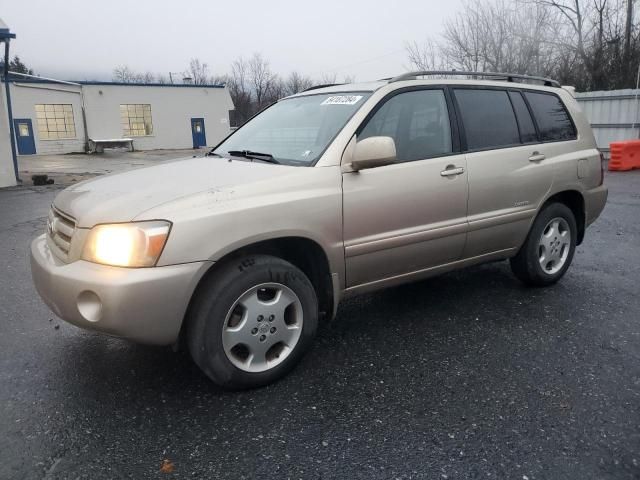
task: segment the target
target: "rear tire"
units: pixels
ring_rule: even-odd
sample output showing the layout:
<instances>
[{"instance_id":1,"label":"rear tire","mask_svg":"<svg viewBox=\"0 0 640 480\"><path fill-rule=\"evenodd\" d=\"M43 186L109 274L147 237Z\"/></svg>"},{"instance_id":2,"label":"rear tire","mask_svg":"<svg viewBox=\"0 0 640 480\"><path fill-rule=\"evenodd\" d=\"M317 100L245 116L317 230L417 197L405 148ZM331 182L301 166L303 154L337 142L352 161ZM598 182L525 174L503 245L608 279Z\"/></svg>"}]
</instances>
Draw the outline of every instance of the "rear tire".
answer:
<instances>
[{"instance_id":1,"label":"rear tire","mask_svg":"<svg viewBox=\"0 0 640 480\"><path fill-rule=\"evenodd\" d=\"M229 389L242 389L258 387L271 383L285 375L297 364L313 341L317 327L318 315L318 302L314 288L304 273L292 264L277 257L262 255L244 257L231 261L206 279L199 287L187 318L187 341L190 353L195 362L216 384Z\"/></svg>"},{"instance_id":2,"label":"rear tire","mask_svg":"<svg viewBox=\"0 0 640 480\"><path fill-rule=\"evenodd\" d=\"M516 277L528 286L546 286L554 284L565 274L571 263L575 250L577 235L577 226L573 212L563 203L551 203L542 209L535 220L524 244L516 256L510 259L511 268Z\"/></svg>"}]
</instances>

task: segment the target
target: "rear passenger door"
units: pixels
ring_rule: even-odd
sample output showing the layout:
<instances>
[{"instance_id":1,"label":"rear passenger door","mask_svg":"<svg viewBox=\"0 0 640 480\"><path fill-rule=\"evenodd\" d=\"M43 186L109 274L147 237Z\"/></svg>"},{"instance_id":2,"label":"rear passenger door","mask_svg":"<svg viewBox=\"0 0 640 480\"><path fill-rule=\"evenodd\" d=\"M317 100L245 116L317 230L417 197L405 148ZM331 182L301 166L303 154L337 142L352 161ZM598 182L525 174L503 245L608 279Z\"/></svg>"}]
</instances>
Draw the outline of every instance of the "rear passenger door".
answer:
<instances>
[{"instance_id":1,"label":"rear passenger door","mask_svg":"<svg viewBox=\"0 0 640 480\"><path fill-rule=\"evenodd\" d=\"M553 178L553 165L544 160L545 147L540 144L538 131L525 98L519 90L484 87L454 87L453 92L457 109L461 120L462 141L467 154L469 190L468 218L469 230L463 258L472 258L499 252L507 252L519 247L527 233L529 225L540 202L544 199L552 184Z\"/></svg>"}]
</instances>

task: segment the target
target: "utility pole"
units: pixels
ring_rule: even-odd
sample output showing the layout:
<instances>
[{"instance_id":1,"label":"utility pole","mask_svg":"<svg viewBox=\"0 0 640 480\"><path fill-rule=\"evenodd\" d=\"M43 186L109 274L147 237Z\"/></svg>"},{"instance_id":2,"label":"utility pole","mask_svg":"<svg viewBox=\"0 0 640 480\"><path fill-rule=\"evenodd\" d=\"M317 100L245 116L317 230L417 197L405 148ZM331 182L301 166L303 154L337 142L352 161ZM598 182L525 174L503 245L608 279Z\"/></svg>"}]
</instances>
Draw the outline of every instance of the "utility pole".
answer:
<instances>
[{"instance_id":1,"label":"utility pole","mask_svg":"<svg viewBox=\"0 0 640 480\"><path fill-rule=\"evenodd\" d=\"M193 80L192 78L188 76L184 76L182 80L183 82L183 84L191 84ZM174 85L173 74L179 74L182 72L167 72L169 73L170 83Z\"/></svg>"},{"instance_id":2,"label":"utility pole","mask_svg":"<svg viewBox=\"0 0 640 480\"><path fill-rule=\"evenodd\" d=\"M3 76L6 98L9 127L11 151L16 182L20 183L19 171L18 167L16 147L16 143L12 110L12 105L10 93L11 81L9 70L9 62L10 40L16 38L15 34L11 33L6 24L0 19L0 41L4 43L4 55Z\"/></svg>"},{"instance_id":3,"label":"utility pole","mask_svg":"<svg viewBox=\"0 0 640 480\"><path fill-rule=\"evenodd\" d=\"M633 0L627 0L627 13L625 30L625 34L624 55L625 59L629 59L631 48L631 38L633 18Z\"/></svg>"}]
</instances>

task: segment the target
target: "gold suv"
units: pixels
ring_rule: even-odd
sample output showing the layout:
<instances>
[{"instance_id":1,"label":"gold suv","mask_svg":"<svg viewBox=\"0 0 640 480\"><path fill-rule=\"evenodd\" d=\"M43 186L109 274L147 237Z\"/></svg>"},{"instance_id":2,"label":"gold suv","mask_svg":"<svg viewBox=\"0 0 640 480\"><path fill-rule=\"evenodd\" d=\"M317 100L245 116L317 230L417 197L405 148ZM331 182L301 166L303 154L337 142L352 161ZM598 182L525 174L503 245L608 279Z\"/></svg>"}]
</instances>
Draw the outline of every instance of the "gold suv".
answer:
<instances>
[{"instance_id":1,"label":"gold suv","mask_svg":"<svg viewBox=\"0 0 640 480\"><path fill-rule=\"evenodd\" d=\"M569 90L548 79L505 74L445 72L417 72L377 82L315 88L284 99L267 108L202 157L188 158L83 182L61 192L52 205L46 233L33 241L31 260L34 282L41 296L58 316L81 327L150 344L169 345L184 339L196 363L215 382L231 389L265 385L291 370L311 344L319 318L333 318L341 298L412 281L483 262L509 259L515 276L528 285L549 286L563 277L587 228L603 210L607 196L601 160L591 129Z\"/></svg>"}]
</instances>

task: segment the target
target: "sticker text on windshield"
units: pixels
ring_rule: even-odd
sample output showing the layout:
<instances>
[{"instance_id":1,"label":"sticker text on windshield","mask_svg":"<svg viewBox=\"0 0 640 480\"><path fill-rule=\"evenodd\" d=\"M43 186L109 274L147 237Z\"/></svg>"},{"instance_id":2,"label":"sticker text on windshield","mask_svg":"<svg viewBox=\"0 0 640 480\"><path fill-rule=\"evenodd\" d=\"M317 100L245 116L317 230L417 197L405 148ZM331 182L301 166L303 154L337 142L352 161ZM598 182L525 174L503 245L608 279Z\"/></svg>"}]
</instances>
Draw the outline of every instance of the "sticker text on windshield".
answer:
<instances>
[{"instance_id":1,"label":"sticker text on windshield","mask_svg":"<svg viewBox=\"0 0 640 480\"><path fill-rule=\"evenodd\" d=\"M357 95L339 95L337 96L331 96L321 103L321 105L355 105L359 100L364 97Z\"/></svg>"}]
</instances>

